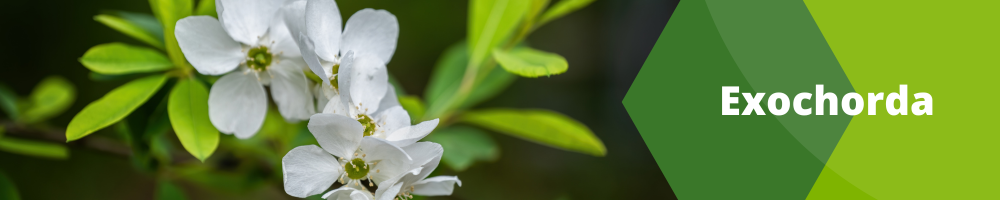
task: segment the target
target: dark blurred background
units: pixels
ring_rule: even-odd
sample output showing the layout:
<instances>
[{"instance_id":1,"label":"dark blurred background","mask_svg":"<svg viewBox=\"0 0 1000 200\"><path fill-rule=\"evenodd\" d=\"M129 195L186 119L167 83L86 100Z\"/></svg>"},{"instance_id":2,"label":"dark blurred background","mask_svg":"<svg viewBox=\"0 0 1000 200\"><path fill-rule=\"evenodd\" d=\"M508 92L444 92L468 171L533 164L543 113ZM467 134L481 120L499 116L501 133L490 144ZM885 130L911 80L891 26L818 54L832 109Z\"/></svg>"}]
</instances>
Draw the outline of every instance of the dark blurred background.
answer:
<instances>
[{"instance_id":1,"label":"dark blurred background","mask_svg":"<svg viewBox=\"0 0 1000 200\"><path fill-rule=\"evenodd\" d=\"M607 157L597 157L550 148L501 134L490 134L500 145L501 157L496 162L476 164L464 172L452 172L442 165L440 174L457 174L464 183L450 199L676 199L671 189L621 103L623 98L677 4L677 0L598 0L587 7L550 23L539 29L526 40L534 47L563 55L571 65L567 73L546 78L520 78L501 94L477 107L545 108L566 114L590 127L607 147ZM52 126L63 127L86 105L127 80L95 82L88 77L89 71L76 60L89 48L98 44L120 41L138 45L142 43L94 21L93 16L107 10L120 10L151 14L148 2L140 0L64 1L5 1L0 39L2 66L0 81L22 96L26 96L38 82L48 75L62 75L76 85L78 92L77 100L69 110L51 121ZM17 185L23 199L152 199L156 189L155 175L137 171L128 158L71 144L69 160L56 161L0 152L0 167ZM344 19L362 8L386 9L398 17L401 30L398 46L389 68L407 94L422 95L436 61L446 48L463 39L466 33L467 2L459 0L339 0L338 4ZM252 193L216 193L181 184L190 199L262 199L289 198L279 186Z\"/></svg>"}]
</instances>

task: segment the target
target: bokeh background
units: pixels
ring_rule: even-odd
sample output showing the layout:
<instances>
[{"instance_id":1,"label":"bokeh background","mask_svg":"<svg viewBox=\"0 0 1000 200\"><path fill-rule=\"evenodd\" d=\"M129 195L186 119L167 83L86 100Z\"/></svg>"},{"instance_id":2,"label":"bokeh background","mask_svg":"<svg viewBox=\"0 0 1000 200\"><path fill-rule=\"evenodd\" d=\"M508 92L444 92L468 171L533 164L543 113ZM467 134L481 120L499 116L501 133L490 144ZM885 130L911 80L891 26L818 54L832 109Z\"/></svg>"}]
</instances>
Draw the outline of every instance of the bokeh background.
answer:
<instances>
[{"instance_id":1,"label":"bokeh background","mask_svg":"<svg viewBox=\"0 0 1000 200\"><path fill-rule=\"evenodd\" d=\"M501 146L500 158L494 162L478 163L465 171L455 172L442 165L437 173L458 175L464 183L453 196L436 199L676 199L668 184L621 103L624 96L677 4L677 0L598 0L587 7L550 23L539 29L526 40L534 47L563 55L571 65L565 74L534 79L520 78L501 94L477 107L545 108L563 113L586 124L606 144L608 154L603 158L555 149L500 134L489 134ZM51 126L64 127L85 105L128 80L96 81L89 79L89 71L76 60L88 49L97 44L120 41L132 44L142 44L93 20L94 15L110 10L151 13L148 1L134 0L65 1L6 1L7 10L1 13L4 31L0 31L0 58L2 65L0 80L20 95L26 96L38 82L48 75L61 75L77 86L77 100L66 112L50 121ZM90 144L69 144L71 151L68 160L48 160L0 151L0 167L16 184L23 199L153 199L157 189L157 175L137 169L127 156L108 152L116 149L95 150ZM339 0L338 4L345 19L361 8L386 9L398 17L401 31L397 49L388 67L408 95L422 95L435 63L446 48L464 39L466 32L467 2L459 0ZM182 182L178 183L188 199L293 199L282 191L280 181L276 184L264 184L247 191L216 190Z\"/></svg>"}]
</instances>

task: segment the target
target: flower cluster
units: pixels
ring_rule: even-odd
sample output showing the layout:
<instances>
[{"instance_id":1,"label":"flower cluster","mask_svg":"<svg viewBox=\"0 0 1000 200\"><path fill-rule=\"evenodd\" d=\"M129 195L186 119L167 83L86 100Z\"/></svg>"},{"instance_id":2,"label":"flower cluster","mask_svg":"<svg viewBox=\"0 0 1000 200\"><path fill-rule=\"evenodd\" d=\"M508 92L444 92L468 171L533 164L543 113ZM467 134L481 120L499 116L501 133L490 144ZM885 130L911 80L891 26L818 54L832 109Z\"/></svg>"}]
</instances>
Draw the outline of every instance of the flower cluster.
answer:
<instances>
[{"instance_id":1,"label":"flower cluster","mask_svg":"<svg viewBox=\"0 0 1000 200\"><path fill-rule=\"evenodd\" d=\"M248 139L260 129L267 111L268 100L265 87L269 85L271 96L281 115L288 121L308 120L308 128L320 144L295 147L282 158L285 191L291 196L304 197L325 193L324 199L409 199L415 195L438 196L451 194L455 184L461 185L460 179L453 176L426 177L437 167L444 150L441 145L431 142L418 142L438 125L437 118L412 125L409 115L399 104L393 86L389 84L386 66L395 50L399 29L397 18L385 10L364 9L353 14L342 27L342 20L335 0L215 0L218 19L206 16L187 17L177 22L175 33L179 45L185 56L200 74L222 76L209 91L209 118L221 132ZM322 81L315 83L306 78L306 70L315 73ZM338 181L344 186L327 192Z\"/></svg>"}]
</instances>

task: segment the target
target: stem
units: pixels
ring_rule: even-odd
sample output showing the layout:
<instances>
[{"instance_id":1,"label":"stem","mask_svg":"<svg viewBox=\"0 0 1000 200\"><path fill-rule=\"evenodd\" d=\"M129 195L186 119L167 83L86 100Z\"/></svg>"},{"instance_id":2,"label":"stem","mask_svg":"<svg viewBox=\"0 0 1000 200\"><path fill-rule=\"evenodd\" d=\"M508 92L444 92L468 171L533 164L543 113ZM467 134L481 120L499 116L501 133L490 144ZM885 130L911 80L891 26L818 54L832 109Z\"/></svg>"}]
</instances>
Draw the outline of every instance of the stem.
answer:
<instances>
[{"instance_id":1,"label":"stem","mask_svg":"<svg viewBox=\"0 0 1000 200\"><path fill-rule=\"evenodd\" d=\"M32 129L21 124L12 122L2 122L8 134L20 137L41 140L59 144L66 143L65 131L61 129L56 129L42 130ZM110 154L127 158L131 156L131 150L127 145L109 138L92 135L81 139L80 139L75 142L66 144L71 146L76 145L87 148L96 150Z\"/></svg>"}]
</instances>

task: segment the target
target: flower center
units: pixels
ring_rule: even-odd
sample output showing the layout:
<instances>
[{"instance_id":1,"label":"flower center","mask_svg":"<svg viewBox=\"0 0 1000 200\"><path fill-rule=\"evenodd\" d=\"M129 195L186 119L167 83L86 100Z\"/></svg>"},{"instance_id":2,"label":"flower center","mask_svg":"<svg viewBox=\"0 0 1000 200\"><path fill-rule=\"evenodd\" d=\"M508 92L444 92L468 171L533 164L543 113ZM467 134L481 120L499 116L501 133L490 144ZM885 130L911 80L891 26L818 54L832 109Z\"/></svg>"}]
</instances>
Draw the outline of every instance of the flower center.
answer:
<instances>
[{"instance_id":1,"label":"flower center","mask_svg":"<svg viewBox=\"0 0 1000 200\"><path fill-rule=\"evenodd\" d=\"M357 121L363 125L364 129L364 136L370 136L374 134L377 125L374 120L373 120L368 116L364 114L359 114L357 117Z\"/></svg>"},{"instance_id":2,"label":"flower center","mask_svg":"<svg viewBox=\"0 0 1000 200\"><path fill-rule=\"evenodd\" d=\"M345 165L345 169L347 176L351 179L355 179L355 180L364 178L368 175L369 169L369 165L364 162L361 158L355 158Z\"/></svg>"},{"instance_id":3,"label":"flower center","mask_svg":"<svg viewBox=\"0 0 1000 200\"><path fill-rule=\"evenodd\" d=\"M250 49L247 55L248 56L246 62L248 66L252 69L259 71L266 70L273 60L272 59L273 53L272 55L266 46L260 46Z\"/></svg>"}]
</instances>

